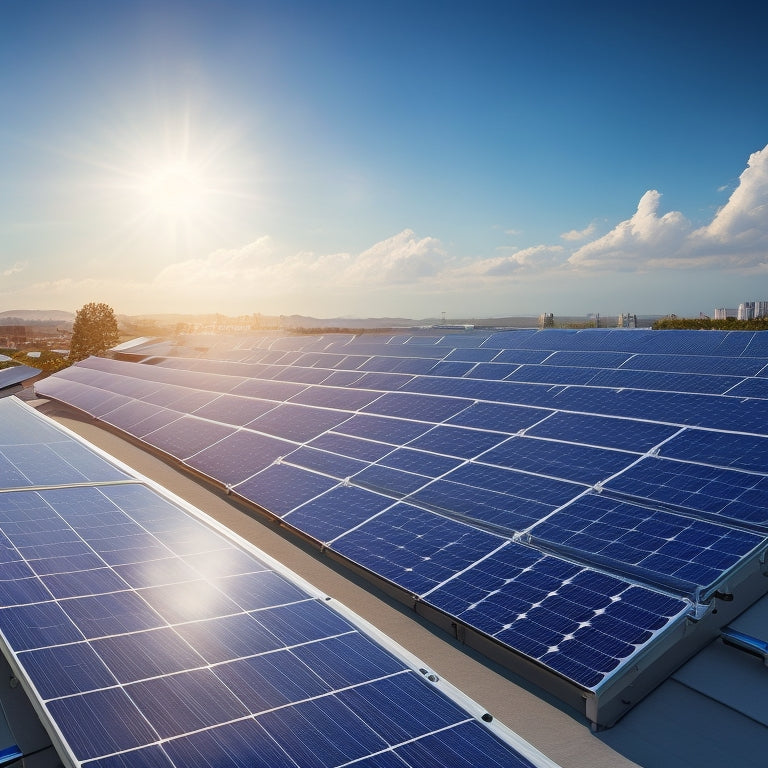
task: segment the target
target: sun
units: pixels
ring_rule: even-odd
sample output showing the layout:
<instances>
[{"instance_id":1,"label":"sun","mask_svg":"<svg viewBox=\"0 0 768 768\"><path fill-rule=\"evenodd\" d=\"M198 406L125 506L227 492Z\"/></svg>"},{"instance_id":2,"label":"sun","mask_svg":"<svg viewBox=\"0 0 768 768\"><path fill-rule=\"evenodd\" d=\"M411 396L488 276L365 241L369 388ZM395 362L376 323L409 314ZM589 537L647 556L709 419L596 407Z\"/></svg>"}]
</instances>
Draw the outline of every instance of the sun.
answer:
<instances>
[{"instance_id":1,"label":"sun","mask_svg":"<svg viewBox=\"0 0 768 768\"><path fill-rule=\"evenodd\" d=\"M201 167L187 161L167 161L150 170L139 183L138 190L146 206L146 213L155 218L174 220L191 220L205 213L212 194L212 186Z\"/></svg>"}]
</instances>

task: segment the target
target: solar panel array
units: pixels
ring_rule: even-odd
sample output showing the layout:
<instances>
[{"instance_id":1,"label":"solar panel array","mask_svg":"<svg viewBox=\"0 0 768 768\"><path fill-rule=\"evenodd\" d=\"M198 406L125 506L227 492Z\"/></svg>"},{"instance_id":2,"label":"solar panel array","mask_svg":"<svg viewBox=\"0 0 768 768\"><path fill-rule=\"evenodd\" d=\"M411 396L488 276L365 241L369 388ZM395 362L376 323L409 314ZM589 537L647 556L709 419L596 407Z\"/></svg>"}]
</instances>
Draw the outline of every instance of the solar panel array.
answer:
<instances>
[{"instance_id":1,"label":"solar panel array","mask_svg":"<svg viewBox=\"0 0 768 768\"><path fill-rule=\"evenodd\" d=\"M219 347L206 359L171 357L151 359L147 365L92 358L38 384L38 393L70 404L127 433L219 483L336 553L436 609L586 690L599 690L698 609L727 580L768 545L768 335L759 332L525 331L376 335L262 336Z\"/></svg>"},{"instance_id":2,"label":"solar panel array","mask_svg":"<svg viewBox=\"0 0 768 768\"><path fill-rule=\"evenodd\" d=\"M13 397L0 401L0 640L17 677L27 686L67 765L95 768L218 766L311 767L354 765L377 767L484 766L507 768L552 764L500 725L483 723L479 708L410 665L394 647L360 628L350 614L331 608L328 601L194 510L187 508L96 452Z\"/></svg>"}]
</instances>

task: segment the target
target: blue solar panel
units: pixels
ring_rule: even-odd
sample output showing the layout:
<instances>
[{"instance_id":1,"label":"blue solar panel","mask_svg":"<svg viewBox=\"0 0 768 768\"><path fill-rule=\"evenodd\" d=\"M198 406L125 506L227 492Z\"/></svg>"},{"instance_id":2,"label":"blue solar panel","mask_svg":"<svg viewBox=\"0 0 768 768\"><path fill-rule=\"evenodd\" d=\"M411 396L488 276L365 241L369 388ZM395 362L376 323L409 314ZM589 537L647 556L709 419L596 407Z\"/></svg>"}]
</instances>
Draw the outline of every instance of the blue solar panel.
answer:
<instances>
[{"instance_id":1,"label":"blue solar panel","mask_svg":"<svg viewBox=\"0 0 768 768\"><path fill-rule=\"evenodd\" d=\"M8 388L27 380L41 373L40 369L24 365L17 365L0 370L0 389Z\"/></svg>"},{"instance_id":2,"label":"blue solar panel","mask_svg":"<svg viewBox=\"0 0 768 768\"><path fill-rule=\"evenodd\" d=\"M295 509L283 517L286 522L308 534L317 540L326 543L333 540L373 517L392 504L392 499L355 486L340 486Z\"/></svg>"},{"instance_id":3,"label":"blue solar panel","mask_svg":"<svg viewBox=\"0 0 768 768\"><path fill-rule=\"evenodd\" d=\"M231 393L242 396L258 398L280 402L286 401L305 389L305 385L289 382L280 382L263 379L245 379L231 390Z\"/></svg>"},{"instance_id":4,"label":"blue solar panel","mask_svg":"<svg viewBox=\"0 0 768 768\"><path fill-rule=\"evenodd\" d=\"M360 389L322 386L309 387L292 398L291 403L338 409L344 411L355 411L367 405L381 395L378 393Z\"/></svg>"},{"instance_id":5,"label":"blue solar panel","mask_svg":"<svg viewBox=\"0 0 768 768\"><path fill-rule=\"evenodd\" d=\"M743 380L725 392L725 394L735 397L743 397L760 398L764 399L768 398L768 379L764 378L752 378Z\"/></svg>"},{"instance_id":6,"label":"blue solar panel","mask_svg":"<svg viewBox=\"0 0 768 768\"><path fill-rule=\"evenodd\" d=\"M381 355L370 358L360 366L360 370L368 371L419 374L427 373L433 367L435 363L434 359L430 358L406 357L386 357Z\"/></svg>"},{"instance_id":7,"label":"blue solar panel","mask_svg":"<svg viewBox=\"0 0 768 768\"><path fill-rule=\"evenodd\" d=\"M563 384L584 385L589 384L596 375L596 371L589 368L581 368L565 366L561 367L546 365L524 365L509 373L508 380L518 382L553 384Z\"/></svg>"},{"instance_id":8,"label":"blue solar panel","mask_svg":"<svg viewBox=\"0 0 768 768\"><path fill-rule=\"evenodd\" d=\"M222 394L210 402L194 410L194 415L204 419L221 422L237 426L243 426L278 406L274 401L265 400L226 394Z\"/></svg>"},{"instance_id":9,"label":"blue solar panel","mask_svg":"<svg viewBox=\"0 0 768 768\"><path fill-rule=\"evenodd\" d=\"M730 467L753 471L766 471L766 458L768 454L768 437L739 434L732 432L715 432L706 430L688 429L661 447L660 455L670 458L675 458L693 462L699 462L722 467Z\"/></svg>"},{"instance_id":10,"label":"blue solar panel","mask_svg":"<svg viewBox=\"0 0 768 768\"><path fill-rule=\"evenodd\" d=\"M408 472L378 465L371 465L362 470L352 477L350 481L355 484L395 498L402 498L416 491L431 480L428 476L416 473Z\"/></svg>"},{"instance_id":11,"label":"blue solar panel","mask_svg":"<svg viewBox=\"0 0 768 768\"><path fill-rule=\"evenodd\" d=\"M605 489L639 499L646 499L669 508L685 510L723 522L742 524L756 531L768 533L768 476L692 463L649 457L618 475L605 485Z\"/></svg>"},{"instance_id":12,"label":"blue solar panel","mask_svg":"<svg viewBox=\"0 0 768 768\"><path fill-rule=\"evenodd\" d=\"M332 549L384 578L397 584L415 594L421 594L433 588L452 575L485 556L504 542L498 537L407 504L399 503L332 542Z\"/></svg>"},{"instance_id":13,"label":"blue solar panel","mask_svg":"<svg viewBox=\"0 0 768 768\"><path fill-rule=\"evenodd\" d=\"M522 653L543 663L587 688L597 686L658 632L683 617L686 611L686 601L646 589L514 543L508 543L425 596L426 601Z\"/></svg>"},{"instance_id":14,"label":"blue solar panel","mask_svg":"<svg viewBox=\"0 0 768 768\"><path fill-rule=\"evenodd\" d=\"M523 407L511 404L476 403L451 419L450 424L486 429L513 434L529 427L548 416L552 412L541 409Z\"/></svg>"},{"instance_id":15,"label":"blue solar panel","mask_svg":"<svg viewBox=\"0 0 768 768\"><path fill-rule=\"evenodd\" d=\"M355 387L382 392L395 391L404 387L414 378L410 375L391 373L369 373L363 374L359 380L355 383Z\"/></svg>"},{"instance_id":16,"label":"blue solar panel","mask_svg":"<svg viewBox=\"0 0 768 768\"><path fill-rule=\"evenodd\" d=\"M120 429L136 437L141 437L180 418L180 413L149 404L139 400L134 400L130 402L120 406L102 417L104 422Z\"/></svg>"},{"instance_id":17,"label":"blue solar panel","mask_svg":"<svg viewBox=\"0 0 768 768\"><path fill-rule=\"evenodd\" d=\"M183 460L214 444L235 432L235 427L208 421L191 416L182 416L169 424L142 435L145 442L171 455Z\"/></svg>"},{"instance_id":18,"label":"blue solar panel","mask_svg":"<svg viewBox=\"0 0 768 768\"><path fill-rule=\"evenodd\" d=\"M603 481L638 459L638 454L550 440L524 437L514 437L483 455L483 462L582 483L589 485Z\"/></svg>"},{"instance_id":19,"label":"blue solar panel","mask_svg":"<svg viewBox=\"0 0 768 768\"><path fill-rule=\"evenodd\" d=\"M363 461L375 462L393 450L392 445L371 440L353 437L330 431L320 436L309 443L310 447L334 453Z\"/></svg>"},{"instance_id":20,"label":"blue solar panel","mask_svg":"<svg viewBox=\"0 0 768 768\"><path fill-rule=\"evenodd\" d=\"M441 425L434 428L409 443L410 447L432 452L469 459L479 456L506 438L507 436L474 429Z\"/></svg>"},{"instance_id":21,"label":"blue solar panel","mask_svg":"<svg viewBox=\"0 0 768 768\"><path fill-rule=\"evenodd\" d=\"M351 458L347 456L328 451L315 449L308 446L302 446L287 456L285 461L302 468L325 474L338 480L343 480L361 471L367 467L367 462Z\"/></svg>"},{"instance_id":22,"label":"blue solar panel","mask_svg":"<svg viewBox=\"0 0 768 768\"><path fill-rule=\"evenodd\" d=\"M348 413L331 409L289 404L282 404L252 421L248 426L252 429L286 439L301 443L306 442L328 430L340 424L349 417Z\"/></svg>"},{"instance_id":23,"label":"blue solar panel","mask_svg":"<svg viewBox=\"0 0 768 768\"><path fill-rule=\"evenodd\" d=\"M351 436L364 438L393 445L402 445L416 438L428 430L431 425L405 419L358 414L334 428L335 432Z\"/></svg>"},{"instance_id":24,"label":"blue solar panel","mask_svg":"<svg viewBox=\"0 0 768 768\"><path fill-rule=\"evenodd\" d=\"M442 361L435 364L428 372L430 376L455 377L459 377L464 375L474 368L474 363L462 362L458 362Z\"/></svg>"},{"instance_id":25,"label":"blue solar panel","mask_svg":"<svg viewBox=\"0 0 768 768\"><path fill-rule=\"evenodd\" d=\"M258 434L248 430L240 430L194 455L186 462L193 468L226 485L233 485L242 481L273 463L277 459L288 454L296 448L296 444L270 436Z\"/></svg>"},{"instance_id":26,"label":"blue solar panel","mask_svg":"<svg viewBox=\"0 0 768 768\"><path fill-rule=\"evenodd\" d=\"M724 394L741 380L733 376L699 375L683 373L650 372L621 369L623 370L597 371L587 383L593 386L620 388L624 387L657 391L684 392L703 394Z\"/></svg>"},{"instance_id":27,"label":"blue solar panel","mask_svg":"<svg viewBox=\"0 0 768 768\"><path fill-rule=\"evenodd\" d=\"M272 465L234 487L236 493L276 515L281 516L333 487L337 484L336 480L313 472L309 472L286 463Z\"/></svg>"},{"instance_id":28,"label":"blue solar panel","mask_svg":"<svg viewBox=\"0 0 768 768\"><path fill-rule=\"evenodd\" d=\"M581 497L531 528L533 540L559 546L565 551L578 554L587 561L599 565L610 565L619 572L640 574L649 581L666 585L673 589L708 588L718 583L741 559L750 554L766 540L762 536L711 523L592 494Z\"/></svg>"},{"instance_id":29,"label":"blue solar panel","mask_svg":"<svg viewBox=\"0 0 768 768\"><path fill-rule=\"evenodd\" d=\"M649 355L638 354L631 357L623 367L629 369L640 371L658 371L682 373L716 374L732 376L753 376L764 366L765 361L758 358L720 357L687 355L665 355L661 354Z\"/></svg>"},{"instance_id":30,"label":"blue solar panel","mask_svg":"<svg viewBox=\"0 0 768 768\"><path fill-rule=\"evenodd\" d=\"M481 363L476 365L464 375L469 378L487 379L494 380L502 380L506 378L514 378L513 375L519 368L520 366L500 363L489 363L485 364Z\"/></svg>"},{"instance_id":31,"label":"blue solar panel","mask_svg":"<svg viewBox=\"0 0 768 768\"><path fill-rule=\"evenodd\" d=\"M571 351L558 351L554 352L541 362L547 366L571 366L602 369L617 369L633 357L630 353L625 353L609 351L587 352L569 350Z\"/></svg>"},{"instance_id":32,"label":"blue solar panel","mask_svg":"<svg viewBox=\"0 0 768 768\"><path fill-rule=\"evenodd\" d=\"M7 488L41 485L49 485L66 482L105 481L126 479L127 475L99 457L97 454L78 444L60 441L47 444L39 443L0 446L0 482L8 483Z\"/></svg>"},{"instance_id":33,"label":"blue solar panel","mask_svg":"<svg viewBox=\"0 0 768 768\"><path fill-rule=\"evenodd\" d=\"M464 462L460 460L410 448L399 448L387 454L376 463L380 465L415 473L431 477L436 477L448 473Z\"/></svg>"},{"instance_id":34,"label":"blue solar panel","mask_svg":"<svg viewBox=\"0 0 768 768\"><path fill-rule=\"evenodd\" d=\"M490 754L499 766L533 765L420 674L318 598L197 517L121 471L121 482L0 492L0 630L23 683L38 700L44 720L55 731L68 763L103 768L186 768L192 764L244 766L339 765L351 759L371 760L409 750L426 737L431 750L451 750L461 742L467 753ZM6 434L19 425L17 406L0 407L9 417L0 428L5 444L19 440ZM90 555L91 565L65 563L61 556L71 542ZM55 445L73 438L37 431ZM130 552L130 560L111 563L110 554ZM429 756L421 765L437 768L443 761ZM40 426L36 416L30 415L30 433ZM60 556L41 557L53 545Z\"/></svg>"},{"instance_id":35,"label":"blue solar panel","mask_svg":"<svg viewBox=\"0 0 768 768\"><path fill-rule=\"evenodd\" d=\"M525 435L561 440L589 445L643 452L649 450L678 431L675 427L649 422L616 418L605 418L593 415L558 412L527 429Z\"/></svg>"},{"instance_id":36,"label":"blue solar panel","mask_svg":"<svg viewBox=\"0 0 768 768\"><path fill-rule=\"evenodd\" d=\"M449 419L465 409L469 405L465 401L452 398L433 397L416 394L387 393L362 410L368 413L397 417L403 417L414 420L440 423Z\"/></svg>"},{"instance_id":37,"label":"blue solar panel","mask_svg":"<svg viewBox=\"0 0 768 768\"><path fill-rule=\"evenodd\" d=\"M529 498L537 486L542 486L542 481L534 476L530 476L533 480L527 493L521 487L518 496L482 486L469 485L449 479L449 474L448 478L435 481L413 492L407 501L414 505L434 510L443 514L459 518L472 524L489 526L510 536L526 528L544 517L557 506L537 498ZM569 487L568 499L572 497L572 491Z\"/></svg>"}]
</instances>

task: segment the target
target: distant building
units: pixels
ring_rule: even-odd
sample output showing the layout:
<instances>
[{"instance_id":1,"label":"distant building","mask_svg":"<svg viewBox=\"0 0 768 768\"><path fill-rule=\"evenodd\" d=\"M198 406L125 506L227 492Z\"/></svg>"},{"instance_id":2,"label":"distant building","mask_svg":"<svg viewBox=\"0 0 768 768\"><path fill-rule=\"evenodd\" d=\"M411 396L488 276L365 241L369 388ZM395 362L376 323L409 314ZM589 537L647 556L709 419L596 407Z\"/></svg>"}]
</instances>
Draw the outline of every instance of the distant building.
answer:
<instances>
[{"instance_id":1,"label":"distant building","mask_svg":"<svg viewBox=\"0 0 768 768\"><path fill-rule=\"evenodd\" d=\"M543 313L539 318L539 328L554 328L554 318L553 313Z\"/></svg>"},{"instance_id":2,"label":"distant building","mask_svg":"<svg viewBox=\"0 0 768 768\"><path fill-rule=\"evenodd\" d=\"M738 310L733 308L716 308L714 311L714 320L725 320L731 318L736 319L738 315Z\"/></svg>"},{"instance_id":3,"label":"distant building","mask_svg":"<svg viewBox=\"0 0 768 768\"><path fill-rule=\"evenodd\" d=\"M758 318L768 317L768 300L761 300L757 301L747 301L740 304L737 313L737 319L742 320L750 320Z\"/></svg>"},{"instance_id":4,"label":"distant building","mask_svg":"<svg viewBox=\"0 0 768 768\"><path fill-rule=\"evenodd\" d=\"M617 327L624 328L637 328L637 316L634 314L620 314L618 317Z\"/></svg>"}]
</instances>

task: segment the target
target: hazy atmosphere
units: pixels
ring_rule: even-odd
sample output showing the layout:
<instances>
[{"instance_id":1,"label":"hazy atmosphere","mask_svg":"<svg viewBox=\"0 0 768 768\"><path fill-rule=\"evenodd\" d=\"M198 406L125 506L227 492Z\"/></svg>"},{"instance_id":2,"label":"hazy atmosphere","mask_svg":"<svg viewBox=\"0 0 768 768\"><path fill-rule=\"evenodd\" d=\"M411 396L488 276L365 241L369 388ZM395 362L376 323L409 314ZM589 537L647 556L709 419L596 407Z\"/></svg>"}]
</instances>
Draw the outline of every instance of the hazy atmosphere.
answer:
<instances>
[{"instance_id":1,"label":"hazy atmosphere","mask_svg":"<svg viewBox=\"0 0 768 768\"><path fill-rule=\"evenodd\" d=\"M72 311L87 301L107 301L119 312L303 313L318 316L412 316L614 312L695 314L768 296L768 102L765 97L767 7L750 2L618 2L235 2L43 2L4 2L0 8L0 91L3 95L0 152L0 309L53 308Z\"/></svg>"}]
</instances>

